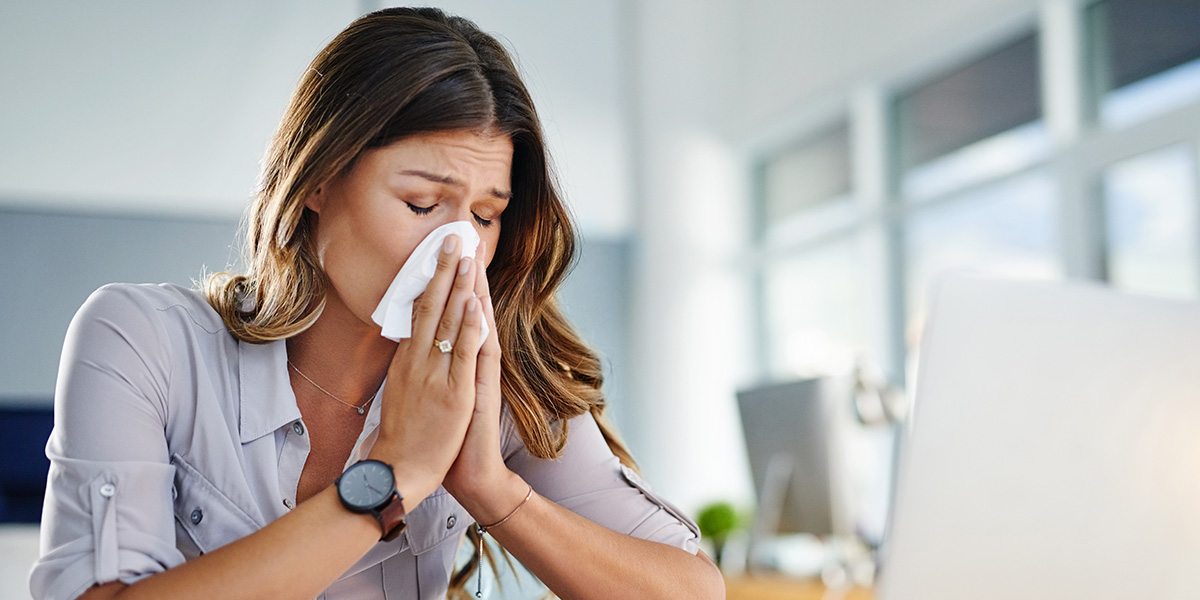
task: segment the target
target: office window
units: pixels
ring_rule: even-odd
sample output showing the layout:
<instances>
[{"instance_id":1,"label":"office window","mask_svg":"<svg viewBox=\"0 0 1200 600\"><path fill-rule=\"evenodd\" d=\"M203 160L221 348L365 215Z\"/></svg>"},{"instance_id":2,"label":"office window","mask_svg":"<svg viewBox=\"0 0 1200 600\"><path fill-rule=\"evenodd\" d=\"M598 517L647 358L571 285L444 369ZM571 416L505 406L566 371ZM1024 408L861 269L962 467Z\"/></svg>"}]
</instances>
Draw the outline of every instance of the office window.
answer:
<instances>
[{"instance_id":1,"label":"office window","mask_svg":"<svg viewBox=\"0 0 1200 600\"><path fill-rule=\"evenodd\" d=\"M1200 295L1200 213L1196 178L1198 158L1189 146L1178 145L1123 161L1109 168L1103 178L1103 205L1107 243L1107 272L1109 280L1116 286L1131 291L1172 296L1193 297Z\"/></svg>"},{"instance_id":2,"label":"office window","mask_svg":"<svg viewBox=\"0 0 1200 600\"><path fill-rule=\"evenodd\" d=\"M768 326L768 353L772 374L785 377L806 376L848 372L861 352L866 337L863 324L864 302L861 283L858 278L863 276L862 261L856 235L847 235L789 256L780 258L767 265L765 277L765 307Z\"/></svg>"},{"instance_id":3,"label":"office window","mask_svg":"<svg viewBox=\"0 0 1200 600\"><path fill-rule=\"evenodd\" d=\"M910 318L926 311L925 298L929 286L937 276L953 268L1022 278L1056 278L1061 276L1059 230L1060 226L1054 181L1048 172L1038 170L1014 177L922 209L908 220L905 232L908 263L906 291Z\"/></svg>"},{"instance_id":4,"label":"office window","mask_svg":"<svg viewBox=\"0 0 1200 600\"><path fill-rule=\"evenodd\" d=\"M809 370L826 356L846 356L868 339L879 342L893 377L904 368L896 362L931 281L947 269L960 268L1017 277L1090 279L1106 275L1115 286L1141 292L1200 298L1200 128L1189 113L1200 107L1200 0L1089 0L1073 6L1078 12L1067 19L1052 11L1043 11L1035 29L992 45L990 50L936 62L958 65L920 80L880 81L878 100L847 106L846 120L803 137L800 143L757 162L761 224L756 255L763 312L762 346L772 372ZM1061 68L1064 49L1078 44L1077 18L1084 23L1085 62L1068 61L1084 71L1054 87L1042 89L1042 60ZM1042 104L1045 94L1057 106L1073 106L1078 97L1092 104L1086 116L1063 110L1053 113L1067 125L1084 116L1084 127L1055 128L1071 134L1052 143ZM859 198L852 186L852 159L858 151L871 158L886 153L888 168L860 173L883 198ZM873 251L864 251L853 242L865 230L881 232ZM867 315L888 315L865 326L844 321L865 309ZM1137 156L1130 149L1164 149ZM1086 126L1093 115L1104 128ZM856 147L850 148L848 132L854 130ZM887 331L861 330L882 325Z\"/></svg>"},{"instance_id":5,"label":"office window","mask_svg":"<svg viewBox=\"0 0 1200 600\"><path fill-rule=\"evenodd\" d=\"M1086 17L1090 32L1091 75L1098 105L1099 120L1105 125L1121 127L1200 99L1200 0L1104 0L1088 7Z\"/></svg>"},{"instance_id":6,"label":"office window","mask_svg":"<svg viewBox=\"0 0 1200 600\"><path fill-rule=\"evenodd\" d=\"M762 235L769 240L779 241L795 237L806 221L835 219L843 220L854 210L850 201L851 177L848 125L843 121L804 138L803 142L791 148L773 155L762 164Z\"/></svg>"},{"instance_id":7,"label":"office window","mask_svg":"<svg viewBox=\"0 0 1200 600\"><path fill-rule=\"evenodd\" d=\"M799 142L767 157L760 164L760 248L765 258L761 268L761 292L759 303L763 314L766 372L775 377L811 376L847 371L853 364L864 336L861 323L861 293L859 289L859 258L854 231L862 217L853 195L848 122L843 120L806 134Z\"/></svg>"},{"instance_id":8,"label":"office window","mask_svg":"<svg viewBox=\"0 0 1200 600\"><path fill-rule=\"evenodd\" d=\"M1041 91L1038 61L1039 38L1036 33L1030 33L972 62L901 93L895 99L895 116L901 191L904 198L915 199L939 195L972 182L1008 174L1044 158L1049 149L1048 137L1042 124Z\"/></svg>"}]
</instances>

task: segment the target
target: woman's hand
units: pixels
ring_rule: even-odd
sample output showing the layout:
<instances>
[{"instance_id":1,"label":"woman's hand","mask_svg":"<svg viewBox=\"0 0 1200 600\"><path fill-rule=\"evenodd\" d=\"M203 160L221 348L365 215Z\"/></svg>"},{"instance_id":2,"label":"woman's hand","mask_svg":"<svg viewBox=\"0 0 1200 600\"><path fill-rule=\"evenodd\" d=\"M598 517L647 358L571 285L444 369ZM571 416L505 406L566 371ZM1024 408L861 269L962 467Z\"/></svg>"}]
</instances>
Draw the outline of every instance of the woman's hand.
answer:
<instances>
[{"instance_id":1,"label":"woman's hand","mask_svg":"<svg viewBox=\"0 0 1200 600\"><path fill-rule=\"evenodd\" d=\"M481 260L477 260L477 272L475 292L482 304L482 315L487 321L489 332L478 355L475 377L475 394L474 408L464 441L457 457L446 476L444 486L476 519L485 524L499 521L520 500L527 490L524 483L505 466L501 453L500 419L501 407L501 352L486 270ZM476 257L481 257L485 254L481 245Z\"/></svg>"},{"instance_id":2,"label":"woman's hand","mask_svg":"<svg viewBox=\"0 0 1200 600\"><path fill-rule=\"evenodd\" d=\"M387 385L383 391L379 435L370 455L393 465L398 488L409 511L438 487L458 455L477 404L476 367L483 312L475 291L480 265L476 260L460 259L459 236L448 236L439 255L436 272L424 292L415 302L413 336L400 341L388 371ZM434 344L438 341L449 341L454 348L445 354Z\"/></svg>"}]
</instances>

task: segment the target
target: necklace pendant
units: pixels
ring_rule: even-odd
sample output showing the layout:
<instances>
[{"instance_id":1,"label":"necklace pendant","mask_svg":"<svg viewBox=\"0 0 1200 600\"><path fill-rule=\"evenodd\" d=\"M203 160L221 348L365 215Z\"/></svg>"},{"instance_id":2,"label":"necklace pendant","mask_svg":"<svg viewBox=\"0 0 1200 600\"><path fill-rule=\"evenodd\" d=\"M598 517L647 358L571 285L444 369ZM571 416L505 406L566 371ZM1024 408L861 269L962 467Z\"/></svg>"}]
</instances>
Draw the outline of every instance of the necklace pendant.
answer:
<instances>
[{"instance_id":1,"label":"necklace pendant","mask_svg":"<svg viewBox=\"0 0 1200 600\"><path fill-rule=\"evenodd\" d=\"M365 414L365 407L361 406L357 407L355 407L357 411L360 416Z\"/></svg>"}]
</instances>

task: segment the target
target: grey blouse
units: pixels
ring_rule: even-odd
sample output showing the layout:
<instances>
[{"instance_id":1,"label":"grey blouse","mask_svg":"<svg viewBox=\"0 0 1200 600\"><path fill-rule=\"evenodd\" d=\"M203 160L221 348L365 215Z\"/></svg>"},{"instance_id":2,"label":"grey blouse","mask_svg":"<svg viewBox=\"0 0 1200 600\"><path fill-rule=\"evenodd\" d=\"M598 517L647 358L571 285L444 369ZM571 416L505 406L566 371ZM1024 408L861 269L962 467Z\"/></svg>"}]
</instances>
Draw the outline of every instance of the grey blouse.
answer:
<instances>
[{"instance_id":1,"label":"grey blouse","mask_svg":"<svg viewBox=\"0 0 1200 600\"><path fill-rule=\"evenodd\" d=\"M297 484L311 446L289 382L284 342L255 345L236 340L200 294L177 286L115 284L101 288L87 300L70 325L63 350L55 398L55 426L46 449L51 462L41 533L41 554L30 575L34 599L73 599L97 582L120 580L129 583L169 568L256 531L294 507ZM636 473L622 466L607 447L594 420L588 413L570 420L568 444L559 460L542 460L528 454L506 411L502 418L502 451L506 464L545 497L586 518L618 532L697 552L699 529L682 512L655 495ZM474 519L441 487L410 512L406 532L391 542L380 542L324 592L321 598L444 598L459 541ZM380 417L377 396L348 464L367 456Z\"/></svg>"}]
</instances>

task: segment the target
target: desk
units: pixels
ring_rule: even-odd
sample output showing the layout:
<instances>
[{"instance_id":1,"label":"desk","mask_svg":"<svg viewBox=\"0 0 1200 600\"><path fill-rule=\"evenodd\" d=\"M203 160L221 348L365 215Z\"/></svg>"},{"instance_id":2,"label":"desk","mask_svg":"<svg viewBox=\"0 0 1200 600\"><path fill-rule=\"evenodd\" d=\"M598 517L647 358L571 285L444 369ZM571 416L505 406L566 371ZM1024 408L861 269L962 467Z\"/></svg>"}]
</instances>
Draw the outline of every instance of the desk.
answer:
<instances>
[{"instance_id":1,"label":"desk","mask_svg":"<svg viewBox=\"0 0 1200 600\"><path fill-rule=\"evenodd\" d=\"M827 590L819 580L789 578L776 575L750 576L726 577L726 600L873 600L873 594L869 588L855 587L844 592Z\"/></svg>"}]
</instances>

